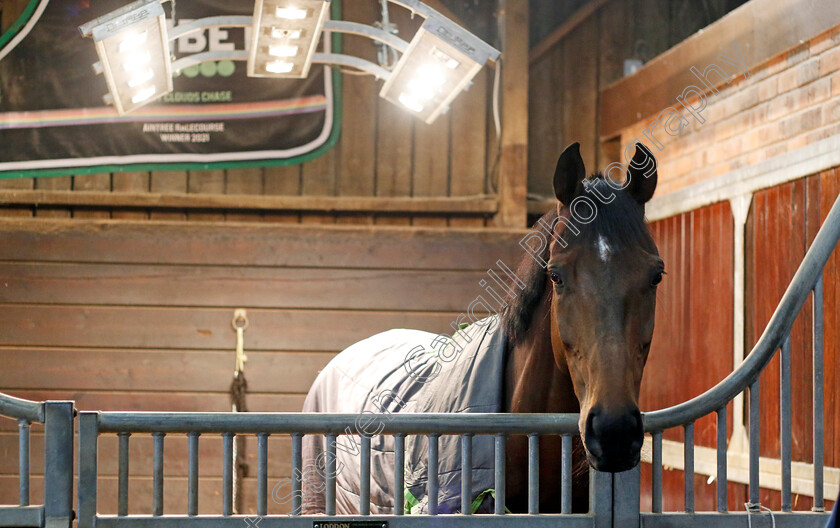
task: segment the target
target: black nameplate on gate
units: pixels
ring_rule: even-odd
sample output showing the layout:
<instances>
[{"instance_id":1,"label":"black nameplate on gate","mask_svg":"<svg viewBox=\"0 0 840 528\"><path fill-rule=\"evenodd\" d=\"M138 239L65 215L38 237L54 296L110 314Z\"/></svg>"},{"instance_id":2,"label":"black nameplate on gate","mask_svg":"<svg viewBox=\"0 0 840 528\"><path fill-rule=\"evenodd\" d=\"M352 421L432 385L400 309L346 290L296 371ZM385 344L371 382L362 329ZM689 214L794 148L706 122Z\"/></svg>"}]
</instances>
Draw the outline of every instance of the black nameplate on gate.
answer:
<instances>
[{"instance_id":1,"label":"black nameplate on gate","mask_svg":"<svg viewBox=\"0 0 840 528\"><path fill-rule=\"evenodd\" d=\"M313 528L388 528L388 524L387 521L313 521Z\"/></svg>"}]
</instances>

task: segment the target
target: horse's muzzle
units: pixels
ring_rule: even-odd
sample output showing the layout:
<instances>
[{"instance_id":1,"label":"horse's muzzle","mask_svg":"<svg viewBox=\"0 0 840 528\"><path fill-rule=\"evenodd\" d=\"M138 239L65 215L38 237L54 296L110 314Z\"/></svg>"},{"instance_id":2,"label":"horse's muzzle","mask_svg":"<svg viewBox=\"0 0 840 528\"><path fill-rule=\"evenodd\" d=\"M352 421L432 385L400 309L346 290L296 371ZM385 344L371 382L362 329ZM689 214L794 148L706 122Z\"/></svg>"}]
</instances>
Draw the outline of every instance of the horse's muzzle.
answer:
<instances>
[{"instance_id":1,"label":"horse's muzzle","mask_svg":"<svg viewBox=\"0 0 840 528\"><path fill-rule=\"evenodd\" d=\"M586 422L584 441L590 464L595 470L612 473L626 471L636 466L640 460L640 453L643 441L643 424L639 409L635 406L625 409L621 412L607 411L595 405L590 409Z\"/></svg>"}]
</instances>

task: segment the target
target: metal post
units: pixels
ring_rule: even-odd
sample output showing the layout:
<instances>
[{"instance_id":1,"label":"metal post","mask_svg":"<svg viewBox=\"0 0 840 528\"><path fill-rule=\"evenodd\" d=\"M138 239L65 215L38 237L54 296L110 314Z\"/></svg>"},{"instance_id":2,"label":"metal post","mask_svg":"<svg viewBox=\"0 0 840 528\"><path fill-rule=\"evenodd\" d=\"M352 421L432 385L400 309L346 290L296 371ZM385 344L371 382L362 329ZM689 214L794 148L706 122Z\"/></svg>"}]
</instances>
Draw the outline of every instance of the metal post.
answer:
<instances>
[{"instance_id":1,"label":"metal post","mask_svg":"<svg viewBox=\"0 0 840 528\"><path fill-rule=\"evenodd\" d=\"M633 469L613 474L613 525L617 528L639 528L641 523L640 508L640 488L641 478L640 465L636 465Z\"/></svg>"},{"instance_id":2,"label":"metal post","mask_svg":"<svg viewBox=\"0 0 840 528\"><path fill-rule=\"evenodd\" d=\"M728 511L727 488L727 406L725 405L717 411L717 437L716 441L717 455L717 475L716 479L717 491L717 512L724 513Z\"/></svg>"},{"instance_id":3,"label":"metal post","mask_svg":"<svg viewBox=\"0 0 840 528\"><path fill-rule=\"evenodd\" d=\"M563 435L561 442L561 513L568 514L572 512L572 436L569 435Z\"/></svg>"},{"instance_id":4,"label":"metal post","mask_svg":"<svg viewBox=\"0 0 840 528\"><path fill-rule=\"evenodd\" d=\"M292 515L297 516L301 514L302 502L302 434L296 433L291 435L292 439L292 459L293 469L292 490L293 494L292 499ZM267 459L267 434L264 449L265 453L260 455ZM268 513L263 513L262 516Z\"/></svg>"},{"instance_id":5,"label":"metal post","mask_svg":"<svg viewBox=\"0 0 840 528\"><path fill-rule=\"evenodd\" d=\"M394 491L394 515L404 515L404 497L405 493L404 486L404 467L405 445L405 436L402 434L394 434L395 454L394 480L395 484Z\"/></svg>"},{"instance_id":6,"label":"metal post","mask_svg":"<svg viewBox=\"0 0 840 528\"><path fill-rule=\"evenodd\" d=\"M19 432L19 506L29 506L30 502L30 423L24 419L18 420Z\"/></svg>"},{"instance_id":7,"label":"metal post","mask_svg":"<svg viewBox=\"0 0 840 528\"><path fill-rule=\"evenodd\" d=\"M472 434L467 434L461 435L461 513L465 515L470 515L472 506Z\"/></svg>"},{"instance_id":8,"label":"metal post","mask_svg":"<svg viewBox=\"0 0 840 528\"><path fill-rule=\"evenodd\" d=\"M785 339L782 347L780 361L780 441L781 463L781 510L790 513L792 504L791 489L791 372L791 355L790 334Z\"/></svg>"},{"instance_id":9,"label":"metal post","mask_svg":"<svg viewBox=\"0 0 840 528\"><path fill-rule=\"evenodd\" d=\"M325 498L326 502L326 515L336 515L336 442L337 436L334 434L326 434L327 451L326 486Z\"/></svg>"},{"instance_id":10,"label":"metal post","mask_svg":"<svg viewBox=\"0 0 840 528\"><path fill-rule=\"evenodd\" d=\"M813 333L813 450L814 476L814 505L812 509L819 512L825 511L824 498L824 412L824 375L823 352L823 279L821 273L813 291L814 314Z\"/></svg>"},{"instance_id":11,"label":"metal post","mask_svg":"<svg viewBox=\"0 0 840 528\"><path fill-rule=\"evenodd\" d=\"M45 528L69 528L72 521L73 511L74 439L74 404L70 401L46 401L45 406L45 459L44 494Z\"/></svg>"},{"instance_id":12,"label":"metal post","mask_svg":"<svg viewBox=\"0 0 840 528\"><path fill-rule=\"evenodd\" d=\"M223 516L231 516L233 507L233 466L234 462L233 449L233 433L223 433L223 484L222 497L223 501L222 508Z\"/></svg>"},{"instance_id":13,"label":"metal post","mask_svg":"<svg viewBox=\"0 0 840 528\"><path fill-rule=\"evenodd\" d=\"M684 431L685 435L684 442L684 504L686 513L693 513L695 508L694 503L695 499L694 482L695 473L694 468L694 422L684 425Z\"/></svg>"},{"instance_id":14,"label":"metal post","mask_svg":"<svg viewBox=\"0 0 840 528\"><path fill-rule=\"evenodd\" d=\"M164 494L163 491L163 465L164 443L165 433L153 433L154 443L153 466L153 516L159 516L163 515Z\"/></svg>"},{"instance_id":15,"label":"metal post","mask_svg":"<svg viewBox=\"0 0 840 528\"><path fill-rule=\"evenodd\" d=\"M654 432L652 444L652 480L651 484L652 502L652 513L662 513L662 473L663 469L662 462L662 432Z\"/></svg>"},{"instance_id":16,"label":"metal post","mask_svg":"<svg viewBox=\"0 0 840 528\"><path fill-rule=\"evenodd\" d=\"M757 377L754 382L750 385L749 404L749 510L755 511L760 509L759 468L759 438L760 434L759 423L759 414L760 410L759 401L759 380Z\"/></svg>"},{"instance_id":17,"label":"metal post","mask_svg":"<svg viewBox=\"0 0 840 528\"><path fill-rule=\"evenodd\" d=\"M199 433L192 432L188 434L188 515L193 516L197 515L198 511L198 447Z\"/></svg>"},{"instance_id":18,"label":"metal post","mask_svg":"<svg viewBox=\"0 0 840 528\"><path fill-rule=\"evenodd\" d=\"M94 528L95 519L97 512L97 451L98 429L98 412L81 412L79 418L79 466L78 489L78 528Z\"/></svg>"},{"instance_id":19,"label":"metal post","mask_svg":"<svg viewBox=\"0 0 840 528\"><path fill-rule=\"evenodd\" d=\"M361 442L360 478L360 511L361 515L370 515L370 490L371 468L371 437L368 435L361 435Z\"/></svg>"},{"instance_id":20,"label":"metal post","mask_svg":"<svg viewBox=\"0 0 840 528\"><path fill-rule=\"evenodd\" d=\"M427 436L428 442L428 480L427 485L428 513L432 515L437 515L438 511L439 481L438 478L439 465L438 467L438 444L439 434L430 434Z\"/></svg>"},{"instance_id":21,"label":"metal post","mask_svg":"<svg viewBox=\"0 0 840 528\"><path fill-rule=\"evenodd\" d=\"M130 433L121 431L118 435L118 516L124 516L128 515L129 479L129 445Z\"/></svg>"},{"instance_id":22,"label":"metal post","mask_svg":"<svg viewBox=\"0 0 840 528\"><path fill-rule=\"evenodd\" d=\"M536 434L530 434L529 439L528 486L528 514L535 515L539 513L539 500L540 496L539 483L539 436Z\"/></svg>"},{"instance_id":23,"label":"metal post","mask_svg":"<svg viewBox=\"0 0 840 528\"><path fill-rule=\"evenodd\" d=\"M504 515L505 511L506 487L505 479L506 475L505 461L506 451L506 436L503 434L496 434L495 439L495 512L496 515Z\"/></svg>"},{"instance_id":24,"label":"metal post","mask_svg":"<svg viewBox=\"0 0 840 528\"><path fill-rule=\"evenodd\" d=\"M593 528L613 528L613 474L600 472L590 468L590 513L593 519Z\"/></svg>"},{"instance_id":25,"label":"metal post","mask_svg":"<svg viewBox=\"0 0 840 528\"><path fill-rule=\"evenodd\" d=\"M263 516L267 515L267 460L268 435L265 433L258 433L257 439L257 516ZM299 472L300 470L300 465L295 465L294 458L295 443L293 438L293 460L292 469L293 491L293 502L295 497L294 488L294 482L300 482ZM295 509L293 504L293 515Z\"/></svg>"}]
</instances>

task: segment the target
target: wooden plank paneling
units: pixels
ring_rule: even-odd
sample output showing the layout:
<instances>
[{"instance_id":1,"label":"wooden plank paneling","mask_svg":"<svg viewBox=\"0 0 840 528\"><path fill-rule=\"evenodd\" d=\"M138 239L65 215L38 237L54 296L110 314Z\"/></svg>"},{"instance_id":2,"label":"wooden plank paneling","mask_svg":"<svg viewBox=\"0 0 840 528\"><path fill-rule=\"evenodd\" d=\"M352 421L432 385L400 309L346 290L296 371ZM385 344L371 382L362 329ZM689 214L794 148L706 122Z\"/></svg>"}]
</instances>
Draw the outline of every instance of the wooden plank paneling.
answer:
<instances>
[{"instance_id":1,"label":"wooden plank paneling","mask_svg":"<svg viewBox=\"0 0 840 528\"><path fill-rule=\"evenodd\" d=\"M116 173L112 176L112 186L113 192L149 192L150 188L150 174L147 172L122 172ZM149 213L140 209L135 211L113 211L112 218L117 219L143 220L149 218Z\"/></svg>"},{"instance_id":2,"label":"wooden plank paneling","mask_svg":"<svg viewBox=\"0 0 840 528\"><path fill-rule=\"evenodd\" d=\"M72 187L72 176L61 176L59 177L48 177L35 179L35 189L44 190L70 190ZM35 216L46 218L69 218L71 215L71 208L63 207L44 206L35 208Z\"/></svg>"},{"instance_id":3,"label":"wooden plank paneling","mask_svg":"<svg viewBox=\"0 0 840 528\"><path fill-rule=\"evenodd\" d=\"M229 330L233 309L240 305L231 302L230 308L203 309L187 308L83 307L6 304L5 330L0 337L0 345L19 346L48 346L228 350L235 344ZM449 326L458 312L410 312L275 310L253 309L248 311L249 320L248 343L250 350L297 350L330 351L340 350L368 336L393 328L415 328L426 331L451 333Z\"/></svg>"},{"instance_id":4,"label":"wooden plank paneling","mask_svg":"<svg viewBox=\"0 0 840 528\"><path fill-rule=\"evenodd\" d=\"M208 229L201 225L166 223L156 224L72 221L30 221L15 219L0 219L0 260L11 261L79 262L170 264L297 267L305 268L454 269L486 271L498 258L514 263L521 253L517 242L526 233L516 230L452 230L338 227L326 229L303 226L252 225L248 226L218 225Z\"/></svg>"},{"instance_id":5,"label":"wooden plank paneling","mask_svg":"<svg viewBox=\"0 0 840 528\"><path fill-rule=\"evenodd\" d=\"M481 292L478 283L485 274L481 272L336 269L304 269L201 266L188 271L179 266L89 264L84 266L70 264L0 263L0 302L13 301L26 304L115 305L151 306L178 306L213 307L229 305L233 302L253 308L365 309L407 311L461 310L473 298Z\"/></svg>"},{"instance_id":6,"label":"wooden plank paneling","mask_svg":"<svg viewBox=\"0 0 840 528\"><path fill-rule=\"evenodd\" d=\"M258 167L253 168L229 169L225 171L225 193L235 195L244 195L255 196L264 194L264 184L263 169ZM262 216L258 213L250 212L227 212L226 219L230 221L260 221Z\"/></svg>"},{"instance_id":7,"label":"wooden plank paneling","mask_svg":"<svg viewBox=\"0 0 840 528\"><path fill-rule=\"evenodd\" d=\"M159 171L150 173L150 185L149 190L153 193L170 194L187 193L187 171ZM151 220L186 220L185 213L177 211L154 211L150 213Z\"/></svg>"},{"instance_id":8,"label":"wooden plank paneling","mask_svg":"<svg viewBox=\"0 0 840 528\"><path fill-rule=\"evenodd\" d=\"M73 177L73 191L111 191L111 173L97 173L95 174L78 175ZM111 218L111 213L107 209L97 208L80 208L78 207L73 209L73 218Z\"/></svg>"},{"instance_id":9,"label":"wooden plank paneling","mask_svg":"<svg viewBox=\"0 0 840 528\"><path fill-rule=\"evenodd\" d=\"M217 169L219 170L191 171L188 174L188 187L187 192L191 194L223 194L225 191L225 170ZM224 219L224 213L197 211L197 212L187 212L187 219L191 220L206 221L218 221Z\"/></svg>"},{"instance_id":10,"label":"wooden plank paneling","mask_svg":"<svg viewBox=\"0 0 840 528\"><path fill-rule=\"evenodd\" d=\"M265 195L278 195L295 196L300 195L301 189L301 168L298 164L297 165L281 166L267 167L264 169L265 179ZM296 213L266 213L263 218L265 222L288 223L300 223L300 215Z\"/></svg>"},{"instance_id":11,"label":"wooden plank paneling","mask_svg":"<svg viewBox=\"0 0 840 528\"><path fill-rule=\"evenodd\" d=\"M231 331L228 337L229 350L216 352L194 351L188 352L162 349L154 350L102 350L54 348L26 348L4 347L0 349L5 367L0 374L0 384L4 389L33 390L133 391L152 390L162 392L227 392L231 383L234 357L235 334ZM306 393L320 370L335 356L331 353L309 352L256 352L249 346L247 366L248 389L253 392L276 393ZM67 369L67 363L73 363L73 369ZM246 346L252 342L247 334Z\"/></svg>"},{"instance_id":12,"label":"wooden plank paneling","mask_svg":"<svg viewBox=\"0 0 840 528\"><path fill-rule=\"evenodd\" d=\"M475 78L469 91L463 94L452 103L450 131L450 137L459 139L451 145L450 160L450 180L449 189L451 196L473 196L485 193L488 157L492 158L495 166L498 166L497 150L491 153L487 151L487 129L492 127L487 118L488 92L492 90L488 74L479 73ZM455 227L481 227L485 223L480 219L452 217L448 223Z\"/></svg>"}]
</instances>

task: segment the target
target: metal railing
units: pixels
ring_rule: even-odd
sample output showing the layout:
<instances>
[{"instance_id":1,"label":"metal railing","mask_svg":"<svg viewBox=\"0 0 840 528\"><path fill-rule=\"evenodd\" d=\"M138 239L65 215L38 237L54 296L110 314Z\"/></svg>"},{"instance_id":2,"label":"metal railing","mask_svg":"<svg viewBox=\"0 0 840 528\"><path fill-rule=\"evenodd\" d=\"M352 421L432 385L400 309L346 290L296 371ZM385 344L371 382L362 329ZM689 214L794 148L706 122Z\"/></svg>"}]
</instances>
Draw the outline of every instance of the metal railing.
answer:
<instances>
[{"instance_id":1,"label":"metal railing","mask_svg":"<svg viewBox=\"0 0 840 528\"><path fill-rule=\"evenodd\" d=\"M701 395L675 406L644 414L645 430L652 434L652 514L645 517L645 526L670 525L669 515L662 513L662 432L668 429L681 427L684 432L684 514L694 514L694 422L714 412L716 416L716 447L717 457L716 492L717 512L728 512L727 475L727 404L743 391L749 398L749 500L745 505L747 515L760 514L759 452L760 444L759 375L780 350L780 416L781 512L773 515L773 522L782 527L789 522L796 526L824 526L828 516L824 512L824 463L823 324L822 270L840 238L840 198L837 198L760 338L742 364L722 381ZM795 320L813 292L813 459L814 503L813 512L792 513L791 472L791 354L790 333Z\"/></svg>"},{"instance_id":2,"label":"metal railing","mask_svg":"<svg viewBox=\"0 0 840 528\"><path fill-rule=\"evenodd\" d=\"M482 524L504 518L506 523L536 523L548 526L563 517L565 527L608 526L609 510L612 499L612 475L592 472L591 512L584 514L572 514L572 437L578 434L577 414L394 414L383 424L377 434L394 436L395 449L393 515L370 515L371 437L361 436L360 448L361 516L336 516L336 438L354 428L360 416L354 414L296 413L167 413L81 412L79 420L79 528L153 525L158 527L197 525L239 526L249 516L232 514L232 435L255 435L257 439L257 515L267 521L259 526L311 526L313 517L300 515L302 482L302 435L326 435L327 463L325 475L326 517L316 517L323 522L333 519L383 520L393 525L413 526L428 521L428 516L403 515L404 501L403 479L406 435L425 435L428 439L428 508L431 515L438 515L438 440L441 435L459 435L462 466L460 524ZM188 435L188 498L186 511L178 515L163 515L163 473L164 439L169 435ZM145 506L143 514L128 515L128 440L132 434L154 434L152 503ZM290 515L268 514L268 438L272 435L290 435L292 440L292 501ZM198 516L198 459L199 437L205 435L221 435L223 440L222 496L215 509L222 514ZM472 443L474 434L494 436L495 464L495 512L491 515L471 516ZM562 513L557 515L539 515L539 439L541 435L562 435L561 472L564 485L560 498ZM509 435L528 435L528 515L512 515L505 512L505 451ZM104 434L117 434L119 439L118 515L97 514L97 439Z\"/></svg>"},{"instance_id":3,"label":"metal railing","mask_svg":"<svg viewBox=\"0 0 840 528\"><path fill-rule=\"evenodd\" d=\"M0 393L0 416L18 420L18 445L19 505L0 505L0 526L63 528L69 528L73 518L73 469L74 413L73 402L60 401L35 402L13 397ZM30 427L32 423L44 423L44 500L42 505L30 505Z\"/></svg>"}]
</instances>

